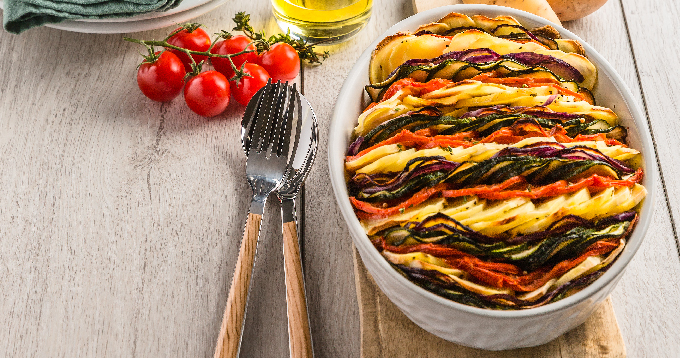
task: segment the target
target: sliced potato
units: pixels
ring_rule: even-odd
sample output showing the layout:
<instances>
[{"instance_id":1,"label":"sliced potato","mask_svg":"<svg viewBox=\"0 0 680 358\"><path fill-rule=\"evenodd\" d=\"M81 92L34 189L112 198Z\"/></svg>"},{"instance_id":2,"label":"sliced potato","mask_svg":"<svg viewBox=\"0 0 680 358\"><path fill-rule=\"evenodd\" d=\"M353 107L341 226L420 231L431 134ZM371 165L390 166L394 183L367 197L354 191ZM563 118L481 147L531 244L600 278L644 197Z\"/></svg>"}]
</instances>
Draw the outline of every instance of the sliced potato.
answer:
<instances>
[{"instance_id":1,"label":"sliced potato","mask_svg":"<svg viewBox=\"0 0 680 358\"><path fill-rule=\"evenodd\" d=\"M492 19L482 15L474 15L470 17L466 15L458 13L451 13L433 23L420 26L415 32L428 31L438 34L445 34L452 30L462 28L480 28L489 32L502 25L522 26L515 18L508 16L498 16Z\"/></svg>"},{"instance_id":2,"label":"sliced potato","mask_svg":"<svg viewBox=\"0 0 680 358\"><path fill-rule=\"evenodd\" d=\"M361 220L361 223L368 235L371 235L383 229L387 228L411 221L419 221L442 210L446 201L445 199L441 198L427 201L414 207L406 209L402 213L385 218L365 220Z\"/></svg>"},{"instance_id":3,"label":"sliced potato","mask_svg":"<svg viewBox=\"0 0 680 358\"><path fill-rule=\"evenodd\" d=\"M355 129L355 135L362 135L389 119L393 118L410 110L429 106L444 107L451 109L466 109L472 107L492 106L497 105L522 106L543 106L552 95L557 94L557 90L550 86L520 88L491 83L486 83L470 80L464 80L447 86L419 97L412 96L400 91L391 98L380 103L362 114ZM565 112L590 116L595 119L602 120L613 126L618 124L618 117L611 109L594 105L586 101L576 100L573 96L559 95L546 107L556 112Z\"/></svg>"},{"instance_id":4,"label":"sliced potato","mask_svg":"<svg viewBox=\"0 0 680 358\"><path fill-rule=\"evenodd\" d=\"M486 160L504 148L511 147L520 148L540 142L557 142L551 137L531 137L510 145L493 143L481 143L468 147L457 147L443 148L439 147L417 150L413 148L406 150L401 150L397 144L392 144L379 147L352 161L346 162L346 169L351 172L370 174L402 171L408 161L416 158L432 156L441 156L450 161L457 162L480 162ZM603 142L575 142L562 144L568 147L583 146L597 149L605 155L621 160L621 158L629 159L640 153L636 150L618 145L608 146ZM597 174L615 177L616 173L606 166L596 166L579 177L587 177L593 174Z\"/></svg>"},{"instance_id":5,"label":"sliced potato","mask_svg":"<svg viewBox=\"0 0 680 358\"><path fill-rule=\"evenodd\" d=\"M432 35L417 36L410 34L399 33L383 39L373 52L369 66L369 79L371 83L379 83L386 79L390 73L400 65L410 59L433 58L442 55L450 42L450 38Z\"/></svg>"},{"instance_id":6,"label":"sliced potato","mask_svg":"<svg viewBox=\"0 0 680 358\"><path fill-rule=\"evenodd\" d=\"M550 50L537 43L533 42L520 43L506 39L496 37L485 32L477 30L468 30L455 35L451 40L450 45L446 48L445 52L460 51L470 49L475 49L488 48L501 55L512 53L527 52L534 52L539 54L551 56L566 62L578 70L583 75L584 79L581 85L589 89L593 88L597 79L597 71L594 65L585 57L576 53L569 53L559 50Z\"/></svg>"}]
</instances>

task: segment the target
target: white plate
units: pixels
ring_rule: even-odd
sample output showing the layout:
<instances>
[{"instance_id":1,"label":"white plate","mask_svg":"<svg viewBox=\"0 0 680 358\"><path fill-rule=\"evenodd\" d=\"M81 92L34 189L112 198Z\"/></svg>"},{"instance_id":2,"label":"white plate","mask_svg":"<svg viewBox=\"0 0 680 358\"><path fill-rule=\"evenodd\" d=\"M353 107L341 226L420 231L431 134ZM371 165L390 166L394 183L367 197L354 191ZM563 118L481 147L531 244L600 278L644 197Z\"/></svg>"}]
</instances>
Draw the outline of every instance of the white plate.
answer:
<instances>
[{"instance_id":1,"label":"white plate","mask_svg":"<svg viewBox=\"0 0 680 358\"><path fill-rule=\"evenodd\" d=\"M178 7L165 12L152 12L131 17L125 18L71 20L53 24L46 24L45 26L57 29L68 31L84 33L95 33L108 34L137 32L151 30L180 24L213 10L226 2L228 0L184 0ZM3 0L0 0L0 9L3 9Z\"/></svg>"},{"instance_id":2,"label":"white plate","mask_svg":"<svg viewBox=\"0 0 680 358\"><path fill-rule=\"evenodd\" d=\"M86 22L127 22L144 20L168 16L183 12L207 3L211 2L211 0L183 0L177 7L164 12L155 12L157 11L137 15L130 17L111 18L99 19L79 19L73 21Z\"/></svg>"},{"instance_id":3,"label":"white plate","mask_svg":"<svg viewBox=\"0 0 680 358\"><path fill-rule=\"evenodd\" d=\"M175 26L213 10L226 2L228 0L211 0L206 3L182 12L177 13L170 15L135 21L121 22L98 22L72 21L65 21L60 23L44 25L52 28L69 31L85 33L99 33L104 34L125 33L146 31L171 26Z\"/></svg>"}]
</instances>

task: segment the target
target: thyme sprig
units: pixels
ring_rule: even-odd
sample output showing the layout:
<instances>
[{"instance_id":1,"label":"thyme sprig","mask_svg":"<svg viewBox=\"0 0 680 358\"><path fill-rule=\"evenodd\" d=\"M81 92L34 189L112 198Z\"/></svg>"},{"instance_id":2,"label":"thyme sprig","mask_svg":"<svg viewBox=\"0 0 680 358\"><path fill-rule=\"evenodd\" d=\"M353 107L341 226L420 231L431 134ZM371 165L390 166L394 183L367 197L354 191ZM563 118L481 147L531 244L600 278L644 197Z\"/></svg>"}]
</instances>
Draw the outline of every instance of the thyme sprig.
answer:
<instances>
[{"instance_id":1,"label":"thyme sprig","mask_svg":"<svg viewBox=\"0 0 680 358\"><path fill-rule=\"evenodd\" d=\"M267 37L263 29L257 33L249 23L250 19L250 15L244 12L238 12L233 19L236 25L232 30L241 32L253 41L259 53L266 51L276 43L286 43L293 47L298 53L300 59L306 61L311 64L320 64L321 61L329 57L328 51L320 52L316 52L314 46L317 44L308 44L305 40L292 38L289 32L284 34L277 34Z\"/></svg>"}]
</instances>

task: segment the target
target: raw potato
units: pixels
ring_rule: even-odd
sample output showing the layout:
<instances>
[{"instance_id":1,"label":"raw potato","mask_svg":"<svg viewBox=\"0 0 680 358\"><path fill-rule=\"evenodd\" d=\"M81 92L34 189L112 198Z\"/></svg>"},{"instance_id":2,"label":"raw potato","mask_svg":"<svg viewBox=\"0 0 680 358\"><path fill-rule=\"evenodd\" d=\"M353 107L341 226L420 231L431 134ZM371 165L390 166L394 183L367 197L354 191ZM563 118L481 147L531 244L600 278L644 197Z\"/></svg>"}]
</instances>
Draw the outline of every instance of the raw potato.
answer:
<instances>
[{"instance_id":1,"label":"raw potato","mask_svg":"<svg viewBox=\"0 0 680 358\"><path fill-rule=\"evenodd\" d=\"M578 19L586 16L594 12L607 2L607 0L547 0L550 5L561 21L568 21Z\"/></svg>"},{"instance_id":2,"label":"raw potato","mask_svg":"<svg viewBox=\"0 0 680 358\"><path fill-rule=\"evenodd\" d=\"M544 18L557 24L561 25L560 19L553 10L547 0L463 0L463 3L468 4L481 4L505 6L528 12ZM567 5L573 0L552 0L555 2L561 2ZM585 1L576 1L579 2L587 2Z\"/></svg>"}]
</instances>

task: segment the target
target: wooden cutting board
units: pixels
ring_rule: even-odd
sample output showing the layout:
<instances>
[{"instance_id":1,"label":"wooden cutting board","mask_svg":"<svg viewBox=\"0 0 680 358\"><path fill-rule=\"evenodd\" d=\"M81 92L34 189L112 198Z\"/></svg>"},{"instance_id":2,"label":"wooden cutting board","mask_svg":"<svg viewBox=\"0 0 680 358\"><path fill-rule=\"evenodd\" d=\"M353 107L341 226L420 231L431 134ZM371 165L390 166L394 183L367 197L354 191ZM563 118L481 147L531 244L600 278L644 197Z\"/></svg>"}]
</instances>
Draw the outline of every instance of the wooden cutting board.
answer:
<instances>
[{"instance_id":1,"label":"wooden cutting board","mask_svg":"<svg viewBox=\"0 0 680 358\"><path fill-rule=\"evenodd\" d=\"M357 251L354 249L355 278L360 311L361 333L361 357L366 358L411 358L416 357L439 358L545 358L549 357L572 358L619 358L626 357L625 345L614 314L610 298L606 300L585 323L548 343L537 347L500 351L488 351L466 347L444 340L427 332L408 319L379 289L366 269Z\"/></svg>"}]
</instances>

